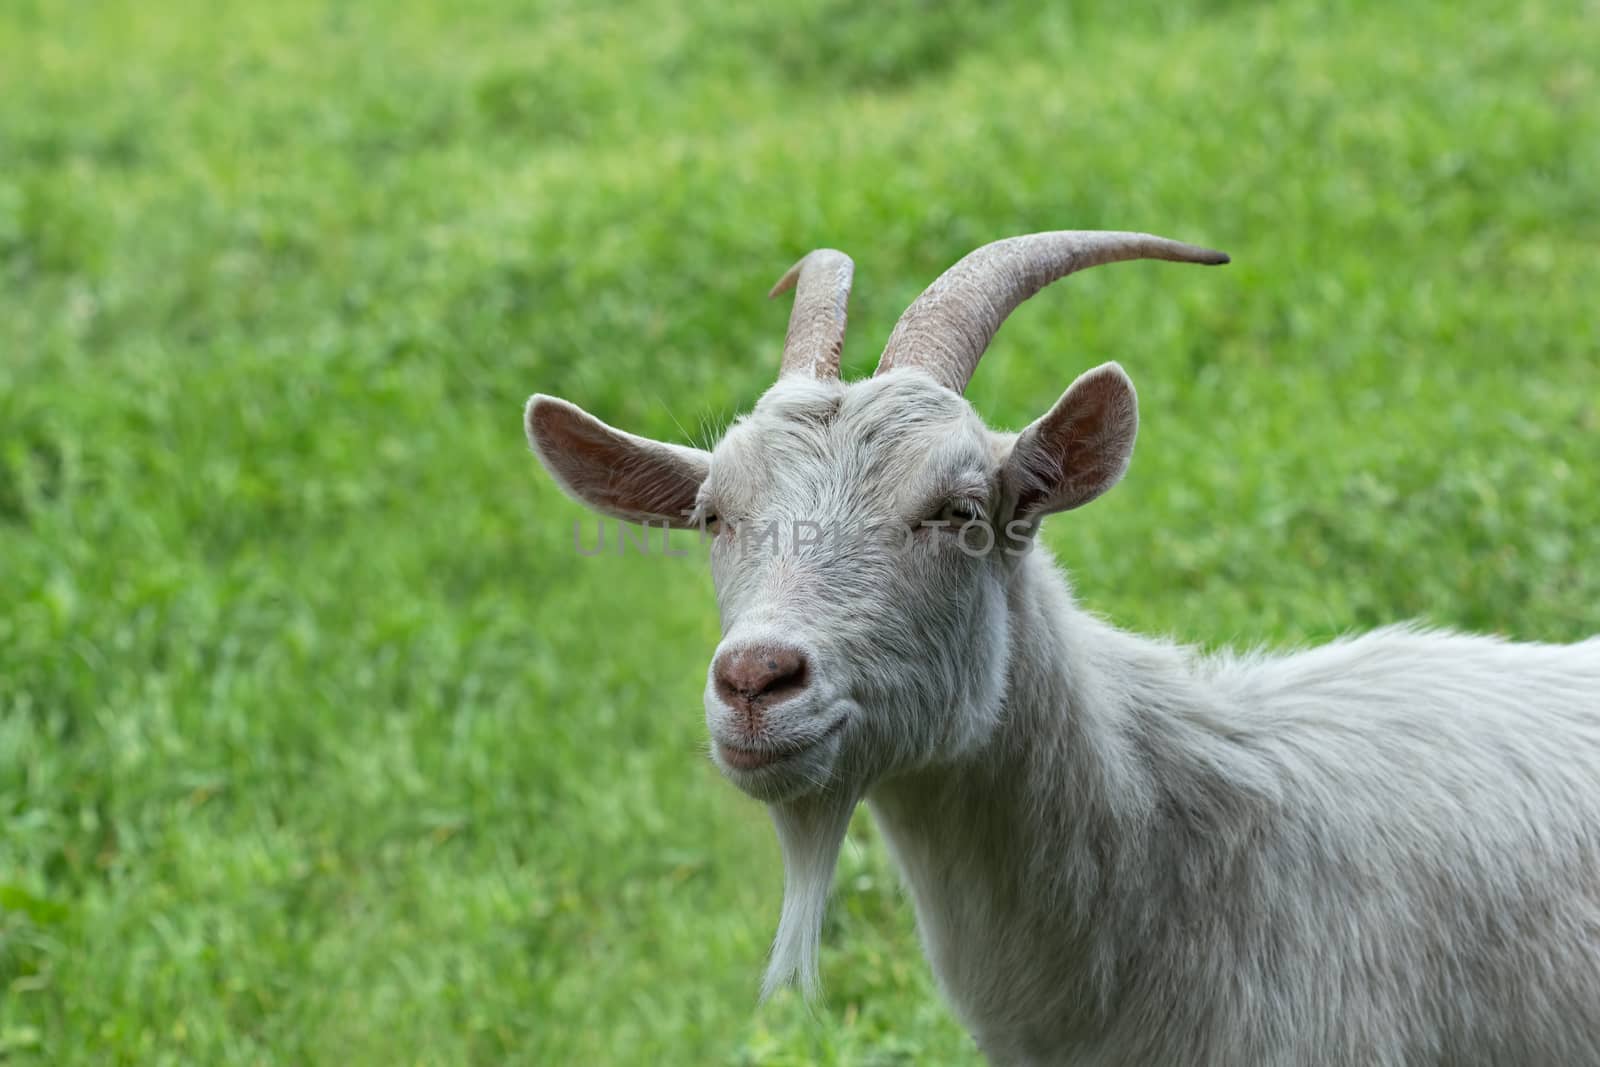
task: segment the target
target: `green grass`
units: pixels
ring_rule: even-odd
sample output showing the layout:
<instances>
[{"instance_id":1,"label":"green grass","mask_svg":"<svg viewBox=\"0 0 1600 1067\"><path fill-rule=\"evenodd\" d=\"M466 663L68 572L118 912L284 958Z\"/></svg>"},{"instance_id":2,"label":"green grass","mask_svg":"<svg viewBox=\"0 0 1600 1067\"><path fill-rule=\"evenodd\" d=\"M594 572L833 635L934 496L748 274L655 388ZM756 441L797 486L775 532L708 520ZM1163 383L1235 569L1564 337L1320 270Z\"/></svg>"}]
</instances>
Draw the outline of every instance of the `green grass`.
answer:
<instances>
[{"instance_id":1,"label":"green grass","mask_svg":"<svg viewBox=\"0 0 1600 1067\"><path fill-rule=\"evenodd\" d=\"M1593 250L1600 246L1600 19L1593 3L1098 2L1077 5L799 2L774 7L644 0L611 6L410 0L380 5L15 1L0 8L0 1061L7 1063L959 1064L977 1057L938 999L891 868L865 819L852 830L824 950L825 1006L753 1001L780 894L780 860L763 812L718 779L704 756L698 689L718 631L702 560L575 558L569 505L524 451L519 405L532 390L564 394L617 425L675 440L704 435L750 404L775 374L788 307L760 295L807 248L842 246L859 264L846 370L866 374L898 312L941 269L973 245L1015 232L1062 227L1142 228L1228 249L1236 264L1220 272L1129 264L1075 278L1014 315L969 393L995 425L1022 425L1087 365L1117 357L1140 385L1144 426L1133 472L1117 493L1048 529L1085 602L1123 625L1203 643L1296 643L1404 617L1553 641L1600 631L1600 367Z\"/></svg>"}]
</instances>

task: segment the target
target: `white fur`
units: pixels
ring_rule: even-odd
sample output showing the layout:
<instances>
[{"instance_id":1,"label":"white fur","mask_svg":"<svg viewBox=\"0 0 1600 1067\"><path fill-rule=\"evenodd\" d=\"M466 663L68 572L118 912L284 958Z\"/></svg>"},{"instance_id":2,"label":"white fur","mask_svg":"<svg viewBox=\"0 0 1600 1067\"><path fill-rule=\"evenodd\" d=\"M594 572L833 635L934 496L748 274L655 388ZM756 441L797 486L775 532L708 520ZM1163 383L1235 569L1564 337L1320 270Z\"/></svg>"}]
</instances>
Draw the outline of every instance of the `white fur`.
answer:
<instances>
[{"instance_id":1,"label":"white fur","mask_svg":"<svg viewBox=\"0 0 1600 1067\"><path fill-rule=\"evenodd\" d=\"M996 1064L1595 1064L1600 1052L1600 639L1569 647L1512 644L1492 639L1393 628L1293 656L1212 659L1119 632L1079 610L1043 553L1024 566L1013 587L1012 668L1005 724L977 758L879 783L869 800L911 888L929 958L955 1008Z\"/></svg>"},{"instance_id":2,"label":"white fur","mask_svg":"<svg viewBox=\"0 0 1600 1067\"><path fill-rule=\"evenodd\" d=\"M928 958L951 1004L995 1064L1600 1064L1600 639L1553 647L1395 627L1294 655L1210 656L1120 632L1080 609L1043 549L972 556L952 549L948 531L923 529L897 546L867 535L811 546L742 552L735 531L795 520L904 526L959 498L1031 535L1043 513L1089 498L1116 479L1132 446L1132 392L1116 369L1096 371L1094 439L1047 419L1020 436L989 432L964 400L913 369L850 385L784 378L717 446L692 505L723 520L711 553L726 647L779 640L804 651L812 666L810 686L769 712L764 741L806 751L781 766L750 772L718 762L737 785L771 805L788 875L767 990L793 976L812 986L824 903L851 808L865 798L908 882ZM730 736L731 714L708 681L705 714L714 739ZM1095 393L1070 390L1053 412L1080 409ZM1058 501L1022 515L1019 499Z\"/></svg>"}]
</instances>

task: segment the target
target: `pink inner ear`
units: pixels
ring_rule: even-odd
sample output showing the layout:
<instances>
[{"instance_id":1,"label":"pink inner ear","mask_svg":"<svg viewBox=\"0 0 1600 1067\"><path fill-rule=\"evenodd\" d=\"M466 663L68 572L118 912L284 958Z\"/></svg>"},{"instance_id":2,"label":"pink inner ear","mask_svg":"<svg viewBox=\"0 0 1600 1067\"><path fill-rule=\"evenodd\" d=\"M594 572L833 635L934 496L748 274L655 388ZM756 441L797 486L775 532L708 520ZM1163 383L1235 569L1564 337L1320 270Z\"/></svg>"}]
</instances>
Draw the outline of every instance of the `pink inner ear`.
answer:
<instances>
[{"instance_id":1,"label":"pink inner ear","mask_svg":"<svg viewBox=\"0 0 1600 1067\"><path fill-rule=\"evenodd\" d=\"M1027 453L1018 457L1032 477L1019 489L1019 514L1065 510L1084 505L1113 486L1126 471L1137 430L1137 402L1130 385L1119 372L1107 369L1089 372L1073 384L1051 412L1025 432L1017 447Z\"/></svg>"},{"instance_id":2,"label":"pink inner ear","mask_svg":"<svg viewBox=\"0 0 1600 1067\"><path fill-rule=\"evenodd\" d=\"M542 401L531 406L527 426L540 458L570 494L597 510L632 521L656 520L683 527L705 474L705 465L694 460L695 453L618 431L573 406L557 401Z\"/></svg>"},{"instance_id":3,"label":"pink inner ear","mask_svg":"<svg viewBox=\"0 0 1600 1067\"><path fill-rule=\"evenodd\" d=\"M608 428L598 421L552 404L536 405L530 420L532 431L543 447L564 468L590 471L608 469L621 463L619 445L606 432Z\"/></svg>"}]
</instances>

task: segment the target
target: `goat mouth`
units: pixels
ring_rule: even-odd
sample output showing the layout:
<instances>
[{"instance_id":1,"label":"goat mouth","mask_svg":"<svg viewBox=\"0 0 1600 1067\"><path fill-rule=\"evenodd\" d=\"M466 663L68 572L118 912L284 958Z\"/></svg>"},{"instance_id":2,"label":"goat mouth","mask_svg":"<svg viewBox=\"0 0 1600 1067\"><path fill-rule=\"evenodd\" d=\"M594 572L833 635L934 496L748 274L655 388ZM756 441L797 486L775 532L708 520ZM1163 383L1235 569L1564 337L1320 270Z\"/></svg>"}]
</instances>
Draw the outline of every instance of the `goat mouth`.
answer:
<instances>
[{"instance_id":1,"label":"goat mouth","mask_svg":"<svg viewBox=\"0 0 1600 1067\"><path fill-rule=\"evenodd\" d=\"M770 768L794 759L814 749L841 731L849 716L841 716L815 737L793 745L756 749L736 747L720 741L717 742L717 749L723 763L737 771L756 771Z\"/></svg>"}]
</instances>

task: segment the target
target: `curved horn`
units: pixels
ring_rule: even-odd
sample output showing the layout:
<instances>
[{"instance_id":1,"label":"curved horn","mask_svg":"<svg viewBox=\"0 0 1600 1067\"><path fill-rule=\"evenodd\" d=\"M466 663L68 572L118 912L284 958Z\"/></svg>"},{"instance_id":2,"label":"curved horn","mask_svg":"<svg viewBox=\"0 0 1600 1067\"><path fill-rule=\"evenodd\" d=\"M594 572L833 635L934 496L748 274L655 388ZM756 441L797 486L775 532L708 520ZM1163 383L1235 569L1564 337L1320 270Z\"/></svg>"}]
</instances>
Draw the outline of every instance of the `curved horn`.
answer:
<instances>
[{"instance_id":1,"label":"curved horn","mask_svg":"<svg viewBox=\"0 0 1600 1067\"><path fill-rule=\"evenodd\" d=\"M847 303L853 276L853 262L846 254L832 249L818 249L805 256L786 272L767 295L772 298L798 286L789 322L779 376L802 374L817 378L837 378L847 318Z\"/></svg>"},{"instance_id":2,"label":"curved horn","mask_svg":"<svg viewBox=\"0 0 1600 1067\"><path fill-rule=\"evenodd\" d=\"M1046 285L1078 270L1112 262L1144 258L1215 265L1229 263L1229 257L1223 253L1143 233L1112 231L1055 231L1008 238L983 246L964 257L931 284L903 314L889 338L875 375L900 367L917 366L927 370L938 382L959 393L963 391L992 338L1011 311Z\"/></svg>"}]
</instances>

